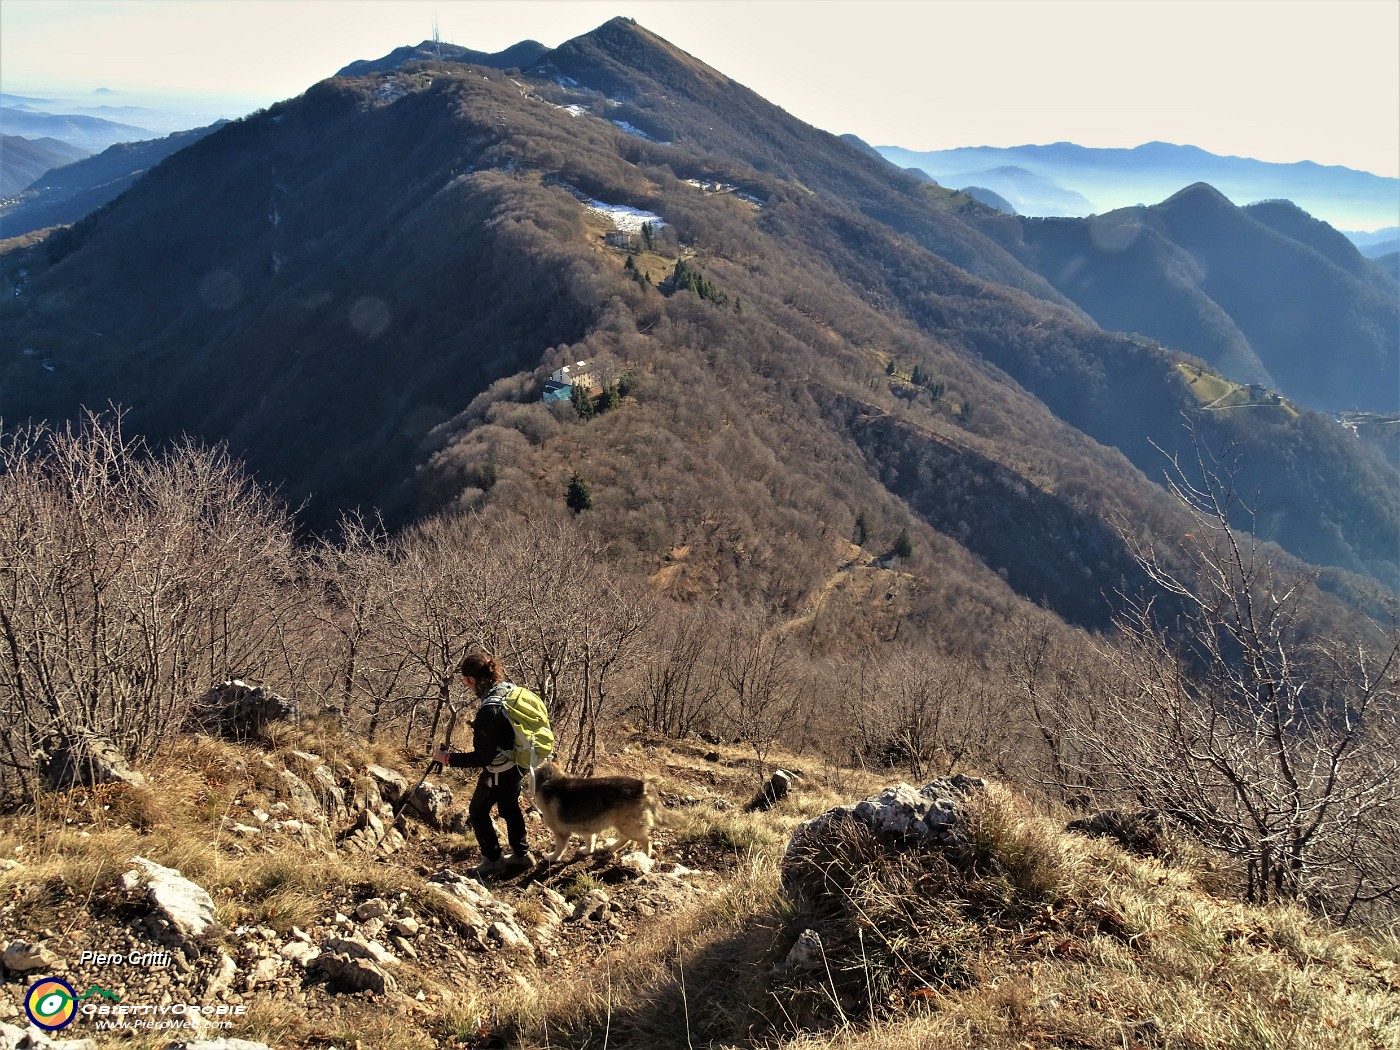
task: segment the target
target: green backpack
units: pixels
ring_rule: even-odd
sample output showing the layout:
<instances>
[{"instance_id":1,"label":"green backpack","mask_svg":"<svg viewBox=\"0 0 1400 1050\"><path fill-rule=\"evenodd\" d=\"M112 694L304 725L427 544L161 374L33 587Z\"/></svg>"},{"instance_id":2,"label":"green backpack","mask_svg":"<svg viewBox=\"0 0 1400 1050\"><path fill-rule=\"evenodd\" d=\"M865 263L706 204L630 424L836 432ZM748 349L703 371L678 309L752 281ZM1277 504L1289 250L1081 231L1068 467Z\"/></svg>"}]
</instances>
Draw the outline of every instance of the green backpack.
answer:
<instances>
[{"instance_id":1,"label":"green backpack","mask_svg":"<svg viewBox=\"0 0 1400 1050\"><path fill-rule=\"evenodd\" d=\"M545 704L538 696L526 688L504 682L494 686L482 704L499 704L504 707L515 732L515 749L508 755L502 752L498 761L487 768L496 772L509 768L512 763L524 770L531 771L551 758L555 743Z\"/></svg>"}]
</instances>

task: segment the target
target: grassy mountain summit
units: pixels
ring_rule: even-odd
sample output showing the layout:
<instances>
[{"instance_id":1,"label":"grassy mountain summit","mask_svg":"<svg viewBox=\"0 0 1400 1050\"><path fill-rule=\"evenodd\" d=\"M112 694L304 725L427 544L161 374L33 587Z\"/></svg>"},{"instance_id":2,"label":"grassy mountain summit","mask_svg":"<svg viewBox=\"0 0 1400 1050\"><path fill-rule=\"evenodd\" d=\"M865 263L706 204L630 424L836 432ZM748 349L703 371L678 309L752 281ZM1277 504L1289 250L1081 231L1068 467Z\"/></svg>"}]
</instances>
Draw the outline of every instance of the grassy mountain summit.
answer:
<instances>
[{"instance_id":1,"label":"grassy mountain summit","mask_svg":"<svg viewBox=\"0 0 1400 1050\"><path fill-rule=\"evenodd\" d=\"M1150 857L1111 839L1064 831L1067 816L991 784L954 811L968 846L891 846L851 824L809 853L789 847L795 828L889 784L868 771L804 766L799 756L778 756L804 774L795 793L766 812L744 812L755 778L737 749L632 736L617 771L650 776L671 807L654 856L575 853L502 884L480 884L459 874L475 853L460 821L460 778L433 778L434 814L410 808L392 848L364 850L341 826L413 784L418 769L384 748L366 748L326 730L277 728L264 739L237 744L191 735L144 790L114 785L53 795L39 812L0 817L0 847L19 858L0 871L7 943L60 958L73 988L102 987L117 1004L155 1009L161 998L224 1008L225 1036L283 1049L353 1044L377 1048L733 1046L882 1048L1073 1046L1107 1050L1130 1038L1192 1048L1280 1039L1297 1048L1388 1046L1397 1037L1395 944L1333 930L1294 908L1242 906L1221 898L1217 874L1183 842ZM212 922L195 951L151 935L141 921L161 914L137 877L132 855L149 856L210 896ZM78 952L118 949L123 958L162 958L176 948L185 964L149 967L81 961ZM62 1032L104 1046L132 1045L131 1033L97 1031L93 1012ZM0 985L0 1002L17 1008L28 970ZM334 793L358 782L347 816L334 817ZM0 1019L0 1036L20 1033L14 1016ZM531 838L549 837L532 814ZM72 940L43 933L61 926Z\"/></svg>"}]
</instances>

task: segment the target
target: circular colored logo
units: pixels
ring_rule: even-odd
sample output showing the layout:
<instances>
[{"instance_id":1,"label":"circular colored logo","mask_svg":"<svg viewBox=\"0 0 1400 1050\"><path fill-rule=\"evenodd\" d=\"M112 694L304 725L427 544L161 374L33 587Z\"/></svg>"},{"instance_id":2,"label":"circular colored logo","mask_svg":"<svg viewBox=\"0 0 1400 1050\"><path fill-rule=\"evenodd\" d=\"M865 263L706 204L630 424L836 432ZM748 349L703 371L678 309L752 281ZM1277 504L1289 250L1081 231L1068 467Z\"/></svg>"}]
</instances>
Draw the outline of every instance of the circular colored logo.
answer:
<instances>
[{"instance_id":1,"label":"circular colored logo","mask_svg":"<svg viewBox=\"0 0 1400 1050\"><path fill-rule=\"evenodd\" d=\"M47 977L39 980L28 990L25 1001L26 1012L33 1023L44 1030L53 1031L60 1029L71 1023L76 1012L76 996L72 987L65 981L56 977Z\"/></svg>"}]
</instances>

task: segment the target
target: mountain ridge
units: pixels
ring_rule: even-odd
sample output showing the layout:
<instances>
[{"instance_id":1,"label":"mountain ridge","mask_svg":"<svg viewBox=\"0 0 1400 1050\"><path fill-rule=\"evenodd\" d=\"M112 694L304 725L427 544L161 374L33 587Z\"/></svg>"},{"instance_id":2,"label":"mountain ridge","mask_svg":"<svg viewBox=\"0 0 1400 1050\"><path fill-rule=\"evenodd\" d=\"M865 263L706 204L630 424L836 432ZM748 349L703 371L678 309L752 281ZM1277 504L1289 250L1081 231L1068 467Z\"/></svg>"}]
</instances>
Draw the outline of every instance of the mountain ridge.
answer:
<instances>
[{"instance_id":1,"label":"mountain ridge","mask_svg":"<svg viewBox=\"0 0 1400 1050\"><path fill-rule=\"evenodd\" d=\"M1342 236L1289 203L1268 202L1240 209L1208 183L1195 183L1154 206L1122 209L1090 219L1027 220L1022 227L1036 266L1107 328L1144 333L1206 360L1236 380L1274 386L1292 399L1329 411L1357 408L1385 412L1400 410L1400 367L1394 348L1400 337L1394 283ZM1332 348L1324 358L1311 351L1322 344Z\"/></svg>"},{"instance_id":2,"label":"mountain ridge","mask_svg":"<svg viewBox=\"0 0 1400 1050\"><path fill-rule=\"evenodd\" d=\"M226 121L220 121L206 127L173 133L158 139L116 144L99 153L84 156L64 165L47 170L28 184L0 209L0 238L15 237L55 225L76 222L114 199L147 171L169 156L214 131Z\"/></svg>"},{"instance_id":3,"label":"mountain ridge","mask_svg":"<svg viewBox=\"0 0 1400 1050\"><path fill-rule=\"evenodd\" d=\"M1180 414L1196 404L1168 349L1103 332L1024 261L1019 222L959 194L926 185L801 122L627 22L613 21L513 79L487 67L432 65L322 82L299 97L221 129L173 157L108 207L7 264L19 294L5 300L4 415L66 415L74 405L115 398L156 438L187 431L229 445L298 501L312 496L319 527L344 509L377 504L393 522L439 508L499 499L543 508L569 478L562 464L584 452L619 547L654 568L670 547L692 541L712 593L748 592L788 607L823 575L807 549L828 517L853 521L863 502L915 527L923 543L972 552L978 589L1011 600L997 573L1078 624L1106 623L1115 586L1132 569L1118 535L1093 523L1120 513L1170 529L1171 511L1140 475L1181 444ZM1200 427L1246 440L1266 477L1271 537L1317 562L1391 578L1395 481L1311 417L1251 422L1196 414ZM690 482L628 479L648 453L627 432L724 433L724 417L753 419L740 461L711 449L696 477L723 478L750 506L723 512L735 532L716 532ZM673 416L641 407L583 426L539 403L536 382L560 363L596 357L635 369ZM611 246L592 200L661 216L657 245ZM1047 496L1055 531L1036 555L1007 540L1008 506L1036 507ZM852 414L829 406L865 403L919 417L922 429L849 424ZM711 299L674 286L672 270L683 258L705 275ZM1300 485L1297 447L1341 466ZM721 401L702 422L677 391L701 389ZM842 479L823 477L813 458L847 464ZM944 504L923 496L939 475L950 478ZM204 200L220 199L219 222L210 223ZM1004 506L974 498L989 483ZM963 434L956 445L941 444L928 434ZM760 540L744 519L778 531Z\"/></svg>"},{"instance_id":4,"label":"mountain ridge","mask_svg":"<svg viewBox=\"0 0 1400 1050\"><path fill-rule=\"evenodd\" d=\"M55 138L26 139L20 136L0 135L0 197L9 197L23 190L51 169L79 160L90 154Z\"/></svg>"}]
</instances>

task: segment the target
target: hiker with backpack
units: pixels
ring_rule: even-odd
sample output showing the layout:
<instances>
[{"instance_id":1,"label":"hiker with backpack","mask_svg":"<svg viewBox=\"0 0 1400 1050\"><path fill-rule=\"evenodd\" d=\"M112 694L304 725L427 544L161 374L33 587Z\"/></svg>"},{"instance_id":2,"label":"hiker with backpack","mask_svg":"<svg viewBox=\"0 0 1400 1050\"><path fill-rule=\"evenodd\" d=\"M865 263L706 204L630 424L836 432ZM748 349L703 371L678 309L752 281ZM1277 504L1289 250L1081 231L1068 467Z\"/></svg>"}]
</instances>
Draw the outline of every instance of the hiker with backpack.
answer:
<instances>
[{"instance_id":1,"label":"hiker with backpack","mask_svg":"<svg viewBox=\"0 0 1400 1050\"><path fill-rule=\"evenodd\" d=\"M467 653L458 668L458 674L481 702L473 723L473 751L465 752L435 751L433 761L455 768L482 768L469 808L469 819L484 858L474 873L483 877L497 877L532 868L536 862L529 850L524 815L521 808L520 791L523 779L552 752L553 742L543 701L529 690L506 681L501 663L495 656L480 650ZM511 856L504 857L491 816L494 807L505 822Z\"/></svg>"}]
</instances>

